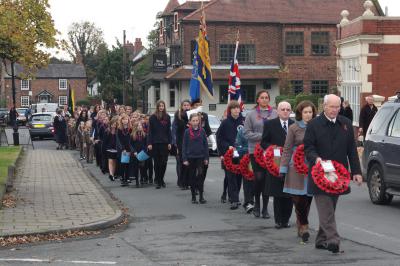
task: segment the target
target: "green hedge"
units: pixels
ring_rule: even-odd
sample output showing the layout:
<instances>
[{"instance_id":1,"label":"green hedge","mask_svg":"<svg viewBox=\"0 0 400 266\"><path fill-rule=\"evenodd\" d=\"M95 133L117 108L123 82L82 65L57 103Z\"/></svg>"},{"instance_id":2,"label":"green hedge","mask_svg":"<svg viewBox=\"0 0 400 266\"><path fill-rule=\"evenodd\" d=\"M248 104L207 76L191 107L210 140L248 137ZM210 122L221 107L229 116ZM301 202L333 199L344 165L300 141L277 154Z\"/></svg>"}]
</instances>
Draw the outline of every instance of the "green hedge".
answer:
<instances>
[{"instance_id":1,"label":"green hedge","mask_svg":"<svg viewBox=\"0 0 400 266\"><path fill-rule=\"evenodd\" d=\"M296 103L296 99L291 96L283 95L279 95L278 97L277 95L275 99L276 107L280 102L285 101L289 102L292 107L293 110Z\"/></svg>"},{"instance_id":2,"label":"green hedge","mask_svg":"<svg viewBox=\"0 0 400 266\"><path fill-rule=\"evenodd\" d=\"M302 101L306 100L311 101L318 109L318 101L319 97L318 95L306 94L299 94L297 95L296 96L296 106Z\"/></svg>"}]
</instances>

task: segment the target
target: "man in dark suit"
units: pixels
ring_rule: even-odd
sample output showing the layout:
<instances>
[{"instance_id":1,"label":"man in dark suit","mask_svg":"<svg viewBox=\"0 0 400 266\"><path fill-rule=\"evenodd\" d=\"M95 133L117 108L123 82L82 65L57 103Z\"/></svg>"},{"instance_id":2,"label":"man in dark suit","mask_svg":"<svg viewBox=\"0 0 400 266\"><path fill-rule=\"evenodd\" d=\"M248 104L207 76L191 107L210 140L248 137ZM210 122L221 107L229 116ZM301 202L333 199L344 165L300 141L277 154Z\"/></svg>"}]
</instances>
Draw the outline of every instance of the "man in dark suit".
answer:
<instances>
[{"instance_id":1,"label":"man in dark suit","mask_svg":"<svg viewBox=\"0 0 400 266\"><path fill-rule=\"evenodd\" d=\"M350 120L342 116L338 115L340 108L340 98L332 94L324 97L324 112L318 117L313 119L308 125L305 134L304 141L306 158L310 165L310 169L316 164L322 161L333 160L340 163L348 169L348 164L350 164L351 171L354 181L361 185L362 179L360 165L355 142L353 128ZM311 171L309 171L308 184L308 193L314 195L315 202L317 207L319 219L319 230L316 239L315 247L318 249L326 249L334 253L338 253L340 241L336 226L335 216L335 212L339 194L328 193L318 188L311 175ZM347 191L343 192L342 194L350 193L350 186Z\"/></svg>"},{"instance_id":2,"label":"man in dark suit","mask_svg":"<svg viewBox=\"0 0 400 266\"><path fill-rule=\"evenodd\" d=\"M376 106L374 105L372 96L368 96L365 98L367 102L365 106L361 109L359 117L359 135L363 135L365 139L366 133L371 122L378 110Z\"/></svg>"},{"instance_id":3,"label":"man in dark suit","mask_svg":"<svg viewBox=\"0 0 400 266\"><path fill-rule=\"evenodd\" d=\"M267 172L266 185L267 189L266 190L269 195L274 197L274 203L273 201L274 211L275 227L278 229L290 227L289 220L292 213L293 204L290 195L283 192L284 176L274 176ZM272 145L276 145L283 148L285 142L288 129L290 125L294 123L289 117L291 112L291 105L287 102L284 101L279 103L277 112L279 117L265 122L262 137L261 146L265 149Z\"/></svg>"}]
</instances>

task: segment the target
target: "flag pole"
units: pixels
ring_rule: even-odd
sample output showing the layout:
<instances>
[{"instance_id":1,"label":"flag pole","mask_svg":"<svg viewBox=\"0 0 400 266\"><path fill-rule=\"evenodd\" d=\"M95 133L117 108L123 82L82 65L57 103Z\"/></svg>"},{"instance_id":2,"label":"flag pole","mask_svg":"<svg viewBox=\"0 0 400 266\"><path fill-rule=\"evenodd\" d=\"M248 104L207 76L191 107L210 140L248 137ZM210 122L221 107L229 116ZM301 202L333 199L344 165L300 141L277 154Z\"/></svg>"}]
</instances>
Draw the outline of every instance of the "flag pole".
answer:
<instances>
[{"instance_id":1,"label":"flag pole","mask_svg":"<svg viewBox=\"0 0 400 266\"><path fill-rule=\"evenodd\" d=\"M239 36L240 32L238 28L236 39L236 45L235 49L234 60L236 60L237 56L238 47L239 43Z\"/></svg>"}]
</instances>

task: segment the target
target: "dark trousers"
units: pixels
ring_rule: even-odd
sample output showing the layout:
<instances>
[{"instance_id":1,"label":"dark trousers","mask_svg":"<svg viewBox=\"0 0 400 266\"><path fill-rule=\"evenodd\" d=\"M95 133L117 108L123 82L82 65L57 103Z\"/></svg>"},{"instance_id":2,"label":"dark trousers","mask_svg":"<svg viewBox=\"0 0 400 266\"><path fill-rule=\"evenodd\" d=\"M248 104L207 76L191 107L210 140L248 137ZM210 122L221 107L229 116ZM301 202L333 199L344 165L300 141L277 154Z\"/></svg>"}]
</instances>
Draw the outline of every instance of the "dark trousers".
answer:
<instances>
[{"instance_id":1,"label":"dark trousers","mask_svg":"<svg viewBox=\"0 0 400 266\"><path fill-rule=\"evenodd\" d=\"M165 183L164 178L167 166L169 152L168 148L168 144L154 144L153 147L152 152L154 163L155 176L155 180L156 184L161 185Z\"/></svg>"},{"instance_id":2,"label":"dark trousers","mask_svg":"<svg viewBox=\"0 0 400 266\"><path fill-rule=\"evenodd\" d=\"M292 199L289 197L274 197L273 208L274 206L274 215L275 223L278 224L287 224L289 221L290 217L292 213L293 205Z\"/></svg>"},{"instance_id":3,"label":"dark trousers","mask_svg":"<svg viewBox=\"0 0 400 266\"><path fill-rule=\"evenodd\" d=\"M145 161L145 167L149 181L151 181L152 183L153 177L153 160L154 159L150 158L149 159Z\"/></svg>"},{"instance_id":4,"label":"dark trousers","mask_svg":"<svg viewBox=\"0 0 400 266\"><path fill-rule=\"evenodd\" d=\"M187 187L191 184L189 184L188 175L188 171L187 166L184 165L183 162L181 150L178 149L178 155L176 156L177 166L177 172L178 178L177 185L180 187Z\"/></svg>"},{"instance_id":5,"label":"dark trousers","mask_svg":"<svg viewBox=\"0 0 400 266\"><path fill-rule=\"evenodd\" d=\"M267 194L266 175L266 170L259 166L257 162L255 161L254 156L252 153L250 156L252 168L253 168L255 179L253 182L254 186L253 185L254 191L253 189L256 208L260 208L260 197L262 194L263 200L263 210L267 212L267 208L269 201L269 195Z\"/></svg>"},{"instance_id":6,"label":"dark trousers","mask_svg":"<svg viewBox=\"0 0 400 266\"><path fill-rule=\"evenodd\" d=\"M204 183L205 179L204 170L204 158L194 158L190 159L189 157L188 162L189 162L188 171L188 176L190 181L190 185L192 194L196 194L196 190L200 192L201 193L203 193L204 189Z\"/></svg>"},{"instance_id":7,"label":"dark trousers","mask_svg":"<svg viewBox=\"0 0 400 266\"><path fill-rule=\"evenodd\" d=\"M96 165L100 167L101 165L101 142L97 142L99 143L95 143L94 146L95 157L96 161Z\"/></svg>"},{"instance_id":8,"label":"dark trousers","mask_svg":"<svg viewBox=\"0 0 400 266\"><path fill-rule=\"evenodd\" d=\"M136 184L139 185L139 179L142 183L144 180L145 179L147 179L147 172L145 167L145 163L143 162L139 162L135 157L133 160L133 166L132 164L133 172L133 177L137 178L136 179ZM140 180L139 178L140 175Z\"/></svg>"},{"instance_id":9,"label":"dark trousers","mask_svg":"<svg viewBox=\"0 0 400 266\"><path fill-rule=\"evenodd\" d=\"M239 196L242 178L243 177L239 174L235 174L231 172L227 171L226 170L226 174L228 185L228 190L229 198L230 202L234 203L238 203L239 201Z\"/></svg>"},{"instance_id":10,"label":"dark trousers","mask_svg":"<svg viewBox=\"0 0 400 266\"><path fill-rule=\"evenodd\" d=\"M319 228L318 233L316 239L316 245L332 244L338 244L339 246L340 240L339 235L337 231L335 216L335 212L338 200L338 196L322 195L315 195L314 197L316 205L318 211L319 221Z\"/></svg>"},{"instance_id":11,"label":"dark trousers","mask_svg":"<svg viewBox=\"0 0 400 266\"><path fill-rule=\"evenodd\" d=\"M130 164L126 163L121 163L119 164L120 168L120 174L122 178L122 182L128 182L129 176L129 170Z\"/></svg>"},{"instance_id":12,"label":"dark trousers","mask_svg":"<svg viewBox=\"0 0 400 266\"><path fill-rule=\"evenodd\" d=\"M244 201L244 206L248 205L249 204L254 204L254 181L246 180L244 177L243 179L243 183Z\"/></svg>"},{"instance_id":13,"label":"dark trousers","mask_svg":"<svg viewBox=\"0 0 400 266\"><path fill-rule=\"evenodd\" d=\"M308 217L312 200L312 197L305 195L293 195L292 198L293 203L294 203L297 221L298 225L308 225L309 223L308 221Z\"/></svg>"}]
</instances>

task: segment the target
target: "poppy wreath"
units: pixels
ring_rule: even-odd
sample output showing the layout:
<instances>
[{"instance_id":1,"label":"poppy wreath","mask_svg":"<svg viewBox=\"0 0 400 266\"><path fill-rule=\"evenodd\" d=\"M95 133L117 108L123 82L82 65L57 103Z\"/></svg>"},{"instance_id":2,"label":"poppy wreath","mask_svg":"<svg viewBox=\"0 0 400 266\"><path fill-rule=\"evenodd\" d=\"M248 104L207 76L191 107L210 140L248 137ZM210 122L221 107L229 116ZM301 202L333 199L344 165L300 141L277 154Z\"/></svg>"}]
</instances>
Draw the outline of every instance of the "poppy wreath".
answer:
<instances>
[{"instance_id":1,"label":"poppy wreath","mask_svg":"<svg viewBox=\"0 0 400 266\"><path fill-rule=\"evenodd\" d=\"M228 149L224 156L224 160L223 161L226 168L226 170L235 174L239 174L241 173L240 168L240 164L234 164L232 160L233 158L233 154L234 150L232 149Z\"/></svg>"},{"instance_id":2,"label":"poppy wreath","mask_svg":"<svg viewBox=\"0 0 400 266\"><path fill-rule=\"evenodd\" d=\"M279 148L282 155L282 152L283 148L275 145L270 145L267 149L265 155L265 160L267 168L266 168L270 174L276 177L280 176L279 175L279 165L275 162L274 155L274 149Z\"/></svg>"},{"instance_id":3,"label":"poppy wreath","mask_svg":"<svg viewBox=\"0 0 400 266\"><path fill-rule=\"evenodd\" d=\"M296 148L296 149L293 157L295 170L299 174L307 175L309 170L309 169L306 163L305 164L305 159L304 144L300 145Z\"/></svg>"},{"instance_id":4,"label":"poppy wreath","mask_svg":"<svg viewBox=\"0 0 400 266\"><path fill-rule=\"evenodd\" d=\"M247 153L247 154L243 156L240 162L240 170L242 175L246 180L250 181L254 180L254 173L251 168L250 163L250 154Z\"/></svg>"},{"instance_id":5,"label":"poppy wreath","mask_svg":"<svg viewBox=\"0 0 400 266\"><path fill-rule=\"evenodd\" d=\"M331 161L335 169L335 173L338 177L335 182L330 181L325 177L325 173L323 168L320 162L313 166L311 173L313 179L316 186L325 192L332 194L339 194L344 192L347 190L350 183L350 174L346 168L341 164L335 161Z\"/></svg>"},{"instance_id":6,"label":"poppy wreath","mask_svg":"<svg viewBox=\"0 0 400 266\"><path fill-rule=\"evenodd\" d=\"M265 169L267 169L266 160L265 161L264 151L260 144L256 144L254 151L254 158L256 163L261 167Z\"/></svg>"}]
</instances>

